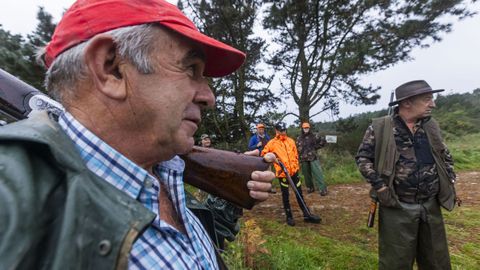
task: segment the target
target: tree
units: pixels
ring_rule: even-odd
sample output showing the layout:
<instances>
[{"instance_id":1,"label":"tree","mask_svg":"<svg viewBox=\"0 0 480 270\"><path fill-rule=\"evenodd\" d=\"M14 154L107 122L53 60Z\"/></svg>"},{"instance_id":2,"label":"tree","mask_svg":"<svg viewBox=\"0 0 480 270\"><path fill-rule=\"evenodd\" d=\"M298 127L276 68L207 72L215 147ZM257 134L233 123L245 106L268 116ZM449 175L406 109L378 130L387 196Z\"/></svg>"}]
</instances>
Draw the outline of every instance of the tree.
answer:
<instances>
[{"instance_id":1,"label":"tree","mask_svg":"<svg viewBox=\"0 0 480 270\"><path fill-rule=\"evenodd\" d=\"M25 72L29 75L24 79L38 89L44 89L43 84L45 73L45 67L41 65L37 64L36 58L37 50L43 47L50 41L53 34L56 26L53 22L53 18L50 14L45 11L43 7L39 7L37 14L38 23L35 30L31 34L27 35L27 42L24 47L24 54L27 59L29 63L29 69Z\"/></svg>"},{"instance_id":2,"label":"tree","mask_svg":"<svg viewBox=\"0 0 480 270\"><path fill-rule=\"evenodd\" d=\"M41 6L37 14L38 24L34 32L28 35L26 41L20 34L12 34L8 31L2 30L0 24L0 67L40 90L44 91L43 83L45 71L45 68L36 63L36 54L37 48L42 47L50 40L56 25L52 23L52 16L46 12Z\"/></svg>"},{"instance_id":3,"label":"tree","mask_svg":"<svg viewBox=\"0 0 480 270\"><path fill-rule=\"evenodd\" d=\"M218 140L226 142L236 142L240 139L242 144L246 145L250 124L259 121L265 121L266 117L262 115L268 109L276 108L275 104L278 100L269 89L273 76L263 76L261 66L266 48L265 40L260 37L255 37L253 33L254 23L260 6L262 2L253 0L248 1L192 0L179 1L179 7L185 10L202 32L247 53L247 59L243 66L233 74L226 77L211 80L211 87L216 98L216 108L205 113L204 122L200 130L206 133L216 133Z\"/></svg>"},{"instance_id":4,"label":"tree","mask_svg":"<svg viewBox=\"0 0 480 270\"><path fill-rule=\"evenodd\" d=\"M440 19L446 14L459 19L472 15L460 0L411 1L333 0L280 0L276 1L267 1L270 5L263 22L265 28L273 32L275 42L281 46L269 60L270 64L285 73L281 82L282 92L292 96L299 109L298 116L302 122L326 110L332 110L337 113L340 99L356 104L374 104L380 96L376 93L379 87L361 85L359 79L362 75L386 68L400 61L408 60L413 47L428 47L431 42L441 40L440 34L451 31L451 24ZM322 101L323 105L320 110L312 113L312 109Z\"/></svg>"},{"instance_id":5,"label":"tree","mask_svg":"<svg viewBox=\"0 0 480 270\"><path fill-rule=\"evenodd\" d=\"M28 65L23 54L23 47L25 42L22 36L17 34L12 34L8 31L3 30L0 24L0 68L1 68L10 73L20 77L23 79L25 77L24 73Z\"/></svg>"}]
</instances>

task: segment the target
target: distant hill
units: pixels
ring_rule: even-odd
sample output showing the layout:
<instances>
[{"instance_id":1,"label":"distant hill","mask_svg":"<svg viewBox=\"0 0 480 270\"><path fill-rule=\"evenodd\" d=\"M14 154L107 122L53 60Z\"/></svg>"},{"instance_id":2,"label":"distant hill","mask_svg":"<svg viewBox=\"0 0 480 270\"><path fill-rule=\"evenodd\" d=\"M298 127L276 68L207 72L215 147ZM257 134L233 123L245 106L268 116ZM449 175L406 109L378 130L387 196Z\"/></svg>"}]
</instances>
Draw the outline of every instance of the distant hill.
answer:
<instances>
[{"instance_id":1,"label":"distant hill","mask_svg":"<svg viewBox=\"0 0 480 270\"><path fill-rule=\"evenodd\" d=\"M437 106L433 113L433 117L438 121L446 139L469 134L480 133L480 88L468 93L444 95L438 95L435 101ZM314 123L314 129L323 134L335 134L339 137L337 145L332 145L332 149L342 150L346 150L353 154L355 153L366 129L371 122L371 119L388 114L386 110L363 113L346 118L331 122L319 123Z\"/></svg>"}]
</instances>

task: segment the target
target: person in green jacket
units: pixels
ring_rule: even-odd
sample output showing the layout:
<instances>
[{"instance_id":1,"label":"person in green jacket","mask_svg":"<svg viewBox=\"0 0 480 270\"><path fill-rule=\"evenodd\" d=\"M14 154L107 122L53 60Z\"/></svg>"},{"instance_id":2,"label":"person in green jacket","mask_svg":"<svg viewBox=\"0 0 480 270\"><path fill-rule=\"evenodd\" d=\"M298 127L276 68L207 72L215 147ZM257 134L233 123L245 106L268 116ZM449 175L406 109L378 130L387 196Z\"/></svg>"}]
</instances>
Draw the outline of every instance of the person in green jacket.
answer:
<instances>
[{"instance_id":1,"label":"person in green jacket","mask_svg":"<svg viewBox=\"0 0 480 270\"><path fill-rule=\"evenodd\" d=\"M357 153L356 160L359 170L372 186L372 196L379 201L379 270L412 269L415 260L419 269L451 269L444 223L440 206L452 211L456 198L453 186L456 178L453 168L453 159L442 139L438 125L430 116L435 106L432 94L443 90L433 90L424 80L416 80L401 85L395 90L396 100L390 103L389 106L397 105L392 116L375 119L368 128Z\"/></svg>"},{"instance_id":2,"label":"person in green jacket","mask_svg":"<svg viewBox=\"0 0 480 270\"><path fill-rule=\"evenodd\" d=\"M301 128L301 135L297 139L297 145L301 170L304 177L307 188L307 193L313 193L316 185L321 196L325 196L328 193L326 184L324 178L317 151L321 148L325 146L326 142L325 138L320 135L321 134L311 132L311 128L309 122L303 122Z\"/></svg>"},{"instance_id":3,"label":"person in green jacket","mask_svg":"<svg viewBox=\"0 0 480 270\"><path fill-rule=\"evenodd\" d=\"M45 113L34 114L28 119L0 127L0 269L223 269L224 265L205 226L186 206L189 201L184 189L185 162L178 156L189 152L194 144L193 136L201 122L201 110L213 107L215 100L206 77L221 77L234 72L244 61L246 54L200 33L191 21L175 6L163 0L78 0L66 11L57 26L51 40L41 52L41 59L47 68L46 81L47 91L55 96L66 110L58 116ZM250 196L257 201L267 200L274 174L269 171L254 171L246 185Z\"/></svg>"}]
</instances>

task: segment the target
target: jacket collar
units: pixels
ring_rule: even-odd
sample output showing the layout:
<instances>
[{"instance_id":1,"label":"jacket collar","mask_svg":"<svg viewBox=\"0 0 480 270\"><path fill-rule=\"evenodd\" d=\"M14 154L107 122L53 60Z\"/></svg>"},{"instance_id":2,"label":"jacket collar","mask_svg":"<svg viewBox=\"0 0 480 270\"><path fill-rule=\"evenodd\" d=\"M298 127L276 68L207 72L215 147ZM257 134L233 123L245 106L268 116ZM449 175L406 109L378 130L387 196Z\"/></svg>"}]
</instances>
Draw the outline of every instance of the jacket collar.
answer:
<instances>
[{"instance_id":1,"label":"jacket collar","mask_svg":"<svg viewBox=\"0 0 480 270\"><path fill-rule=\"evenodd\" d=\"M63 166L71 170L76 171L88 170L81 161L81 158L73 143L56 121L45 111L32 113L28 119L22 120L2 127L0 134L0 140L6 140L27 141L43 145L48 148L50 152L56 161Z\"/></svg>"}]
</instances>

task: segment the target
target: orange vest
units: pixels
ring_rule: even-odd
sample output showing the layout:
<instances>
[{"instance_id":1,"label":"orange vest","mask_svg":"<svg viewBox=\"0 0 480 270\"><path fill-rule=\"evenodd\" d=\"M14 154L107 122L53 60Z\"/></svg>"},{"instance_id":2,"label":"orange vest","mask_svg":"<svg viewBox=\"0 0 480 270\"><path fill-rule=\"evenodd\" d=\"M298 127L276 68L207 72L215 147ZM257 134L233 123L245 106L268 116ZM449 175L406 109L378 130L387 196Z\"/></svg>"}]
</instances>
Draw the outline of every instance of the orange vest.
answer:
<instances>
[{"instance_id":1,"label":"orange vest","mask_svg":"<svg viewBox=\"0 0 480 270\"><path fill-rule=\"evenodd\" d=\"M291 176L298 172L299 168L298 154L296 146L295 141L287 136L277 135L266 144L261 154L263 156L267 153L271 152L275 154L280 161L284 164L288 171ZM285 173L281 169L281 168L278 164L274 163L277 178L284 178L286 177Z\"/></svg>"}]
</instances>

